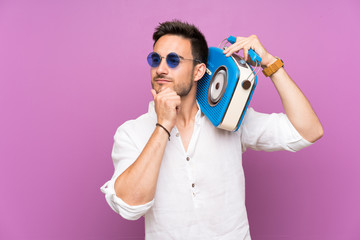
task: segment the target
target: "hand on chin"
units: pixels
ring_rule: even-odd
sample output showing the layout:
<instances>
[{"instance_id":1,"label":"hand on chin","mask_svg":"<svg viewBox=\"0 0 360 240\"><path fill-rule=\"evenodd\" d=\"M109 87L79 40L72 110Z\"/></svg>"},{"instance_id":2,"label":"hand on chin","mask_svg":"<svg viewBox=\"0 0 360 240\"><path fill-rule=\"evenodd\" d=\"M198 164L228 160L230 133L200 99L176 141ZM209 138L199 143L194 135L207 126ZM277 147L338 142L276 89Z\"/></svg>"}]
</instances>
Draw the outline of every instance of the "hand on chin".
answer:
<instances>
[{"instance_id":1,"label":"hand on chin","mask_svg":"<svg viewBox=\"0 0 360 240\"><path fill-rule=\"evenodd\" d=\"M166 84L159 84L158 87L155 88L156 92L159 93L168 88L172 90L173 90L171 87Z\"/></svg>"}]
</instances>

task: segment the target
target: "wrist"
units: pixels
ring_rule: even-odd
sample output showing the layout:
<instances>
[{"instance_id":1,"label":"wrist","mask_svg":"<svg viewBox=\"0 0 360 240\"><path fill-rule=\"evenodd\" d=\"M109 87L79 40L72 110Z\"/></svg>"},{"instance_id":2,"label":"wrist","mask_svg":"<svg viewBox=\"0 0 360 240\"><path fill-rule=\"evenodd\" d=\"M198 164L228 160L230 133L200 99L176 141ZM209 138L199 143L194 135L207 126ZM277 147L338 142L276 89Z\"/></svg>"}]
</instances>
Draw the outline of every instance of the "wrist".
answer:
<instances>
[{"instance_id":1,"label":"wrist","mask_svg":"<svg viewBox=\"0 0 360 240\"><path fill-rule=\"evenodd\" d=\"M265 76L268 77L272 76L275 73L281 68L285 65L284 64L283 62L280 58L276 58L276 61L267 67L262 70L264 71L262 71Z\"/></svg>"},{"instance_id":2,"label":"wrist","mask_svg":"<svg viewBox=\"0 0 360 240\"><path fill-rule=\"evenodd\" d=\"M162 128L160 129L165 132L166 132L168 136L168 140L170 141L170 136L171 138L170 132L166 127L159 123L156 123L156 127Z\"/></svg>"},{"instance_id":3,"label":"wrist","mask_svg":"<svg viewBox=\"0 0 360 240\"><path fill-rule=\"evenodd\" d=\"M261 66L263 69L270 66L271 65L278 59L270 54L267 54L263 59L261 62Z\"/></svg>"},{"instance_id":4,"label":"wrist","mask_svg":"<svg viewBox=\"0 0 360 240\"><path fill-rule=\"evenodd\" d=\"M158 119L157 123L163 126L170 132L171 132L171 131L174 126L175 125L171 122Z\"/></svg>"}]
</instances>

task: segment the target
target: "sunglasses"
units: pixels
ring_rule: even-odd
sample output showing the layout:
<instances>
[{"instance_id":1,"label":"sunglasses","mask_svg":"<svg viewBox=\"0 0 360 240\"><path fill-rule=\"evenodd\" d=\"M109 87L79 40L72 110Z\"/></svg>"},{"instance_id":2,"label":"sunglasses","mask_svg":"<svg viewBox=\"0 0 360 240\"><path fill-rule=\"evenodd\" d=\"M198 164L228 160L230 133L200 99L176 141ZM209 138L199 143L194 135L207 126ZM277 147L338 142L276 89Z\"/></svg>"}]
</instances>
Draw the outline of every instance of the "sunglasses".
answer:
<instances>
[{"instance_id":1,"label":"sunglasses","mask_svg":"<svg viewBox=\"0 0 360 240\"><path fill-rule=\"evenodd\" d=\"M154 68L159 66L161 62L162 58L166 58L167 65L171 68L174 68L178 66L181 60L189 60L201 63L201 61L196 59L186 59L173 52L169 53L166 57L161 57L158 53L154 52L151 52L147 57L148 64L152 67Z\"/></svg>"}]
</instances>

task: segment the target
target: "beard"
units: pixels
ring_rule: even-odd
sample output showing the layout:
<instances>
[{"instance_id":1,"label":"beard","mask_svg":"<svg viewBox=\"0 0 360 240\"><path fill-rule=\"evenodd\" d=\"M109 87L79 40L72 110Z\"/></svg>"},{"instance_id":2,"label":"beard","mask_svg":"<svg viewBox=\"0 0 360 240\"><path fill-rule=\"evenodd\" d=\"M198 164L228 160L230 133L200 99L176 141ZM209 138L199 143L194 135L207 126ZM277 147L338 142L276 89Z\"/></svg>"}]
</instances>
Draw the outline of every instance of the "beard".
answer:
<instances>
[{"instance_id":1,"label":"beard","mask_svg":"<svg viewBox=\"0 0 360 240\"><path fill-rule=\"evenodd\" d=\"M188 83L176 84L175 83L174 90L177 94L178 95L181 97L187 96L191 90L193 86L193 80L191 79L192 80Z\"/></svg>"},{"instance_id":2,"label":"beard","mask_svg":"<svg viewBox=\"0 0 360 240\"><path fill-rule=\"evenodd\" d=\"M188 82L182 82L178 83L173 79L167 77L163 75L157 75L153 80L155 81L152 81L152 87L157 93L157 94L163 89L161 88L165 85L160 85L156 84L155 80L159 78L167 79L171 81L171 84L173 84L172 90L173 90L181 97L187 96L192 89L193 85L194 85L194 81L193 77L194 73L194 67L192 70L191 77ZM160 86L156 89L155 87L157 86L155 85Z\"/></svg>"}]
</instances>

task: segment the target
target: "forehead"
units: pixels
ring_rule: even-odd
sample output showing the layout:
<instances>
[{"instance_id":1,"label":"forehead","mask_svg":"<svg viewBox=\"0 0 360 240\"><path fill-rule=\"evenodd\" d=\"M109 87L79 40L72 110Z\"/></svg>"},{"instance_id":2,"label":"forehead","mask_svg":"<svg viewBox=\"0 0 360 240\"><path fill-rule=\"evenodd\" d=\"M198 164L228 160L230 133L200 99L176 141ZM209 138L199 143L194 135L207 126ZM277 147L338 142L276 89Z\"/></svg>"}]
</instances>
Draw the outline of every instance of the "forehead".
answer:
<instances>
[{"instance_id":1,"label":"forehead","mask_svg":"<svg viewBox=\"0 0 360 240\"><path fill-rule=\"evenodd\" d=\"M154 52L158 52L161 56L165 56L168 54L172 52L174 52L186 58L192 57L191 48L191 44L190 40L180 36L167 34L158 39L158 40L154 46Z\"/></svg>"}]
</instances>

